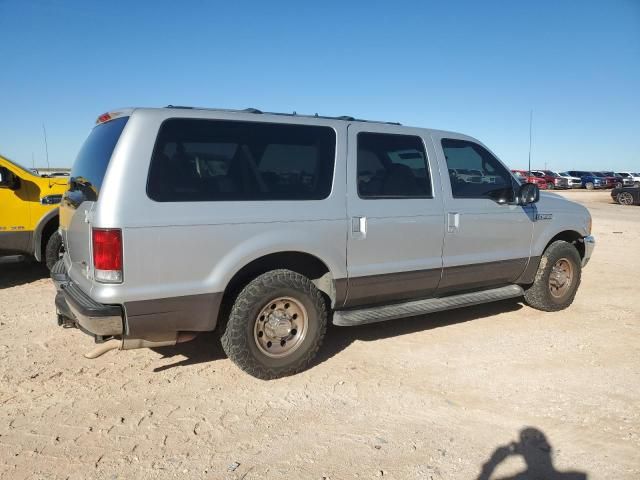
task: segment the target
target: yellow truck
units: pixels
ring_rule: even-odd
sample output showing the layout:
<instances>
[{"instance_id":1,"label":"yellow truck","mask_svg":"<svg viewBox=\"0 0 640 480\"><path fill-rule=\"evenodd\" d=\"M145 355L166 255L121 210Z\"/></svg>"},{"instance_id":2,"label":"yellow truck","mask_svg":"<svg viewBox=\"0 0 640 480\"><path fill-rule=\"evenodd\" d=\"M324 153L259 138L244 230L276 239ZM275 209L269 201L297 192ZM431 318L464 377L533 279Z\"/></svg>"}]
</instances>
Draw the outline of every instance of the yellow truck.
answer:
<instances>
[{"instance_id":1,"label":"yellow truck","mask_svg":"<svg viewBox=\"0 0 640 480\"><path fill-rule=\"evenodd\" d=\"M63 252L62 240L58 232L59 220L58 207L63 193L67 188L69 180L65 177L42 177L0 155L0 256L11 255L29 255L51 268Z\"/></svg>"}]
</instances>

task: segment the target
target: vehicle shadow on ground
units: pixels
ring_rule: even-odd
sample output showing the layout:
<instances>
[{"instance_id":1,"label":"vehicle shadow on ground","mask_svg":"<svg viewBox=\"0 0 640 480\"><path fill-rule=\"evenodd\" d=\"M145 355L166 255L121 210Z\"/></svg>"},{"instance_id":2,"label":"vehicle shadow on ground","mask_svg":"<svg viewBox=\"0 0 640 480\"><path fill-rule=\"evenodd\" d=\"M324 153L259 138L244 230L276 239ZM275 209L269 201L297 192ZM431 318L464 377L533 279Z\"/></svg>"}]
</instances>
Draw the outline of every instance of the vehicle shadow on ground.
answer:
<instances>
[{"instance_id":1,"label":"vehicle shadow on ground","mask_svg":"<svg viewBox=\"0 0 640 480\"><path fill-rule=\"evenodd\" d=\"M509 299L503 301L450 310L431 314L405 318L353 327L341 327L330 324L323 344L314 363L319 364L329 359L348 347L352 343L356 341L373 341L415 333L421 331L425 331L489 317L503 313L516 311L524 307L517 299Z\"/></svg>"},{"instance_id":2,"label":"vehicle shadow on ground","mask_svg":"<svg viewBox=\"0 0 640 480\"><path fill-rule=\"evenodd\" d=\"M525 470L510 476L501 476L501 480L517 480L534 479L557 480L587 480L587 473L578 471L558 471L553 464L551 445L542 431L533 427L527 427L520 431L518 442L513 442L497 447L486 462L482 466L477 480L489 480L501 463L513 456L520 456L524 460Z\"/></svg>"},{"instance_id":3,"label":"vehicle shadow on ground","mask_svg":"<svg viewBox=\"0 0 640 480\"><path fill-rule=\"evenodd\" d=\"M37 263L35 261L25 260L19 257L6 257L0 259L0 289L8 288L23 285L49 276L49 272L43 264Z\"/></svg>"},{"instance_id":4,"label":"vehicle shadow on ground","mask_svg":"<svg viewBox=\"0 0 640 480\"><path fill-rule=\"evenodd\" d=\"M215 330L214 332L204 332L198 335L194 340L172 346L166 347L152 348L152 350L163 355L163 358L170 358L176 356L182 356L187 358L185 358L174 363L157 367L152 370L156 373L174 368L209 362L226 358L226 355L222 349L218 334Z\"/></svg>"},{"instance_id":5,"label":"vehicle shadow on ground","mask_svg":"<svg viewBox=\"0 0 640 480\"><path fill-rule=\"evenodd\" d=\"M444 327L508 312L516 311L523 308L516 298L502 301L425 315L353 327L338 327L329 323L328 330L323 343L310 369L328 360L342 351L355 341L372 341L405 335L421 331ZM157 353L162 354L164 359L179 355L187 358L171 364L157 367L152 371L159 372L174 368L227 358L221 347L217 332L207 332L201 334L192 341L174 346L154 349Z\"/></svg>"}]
</instances>

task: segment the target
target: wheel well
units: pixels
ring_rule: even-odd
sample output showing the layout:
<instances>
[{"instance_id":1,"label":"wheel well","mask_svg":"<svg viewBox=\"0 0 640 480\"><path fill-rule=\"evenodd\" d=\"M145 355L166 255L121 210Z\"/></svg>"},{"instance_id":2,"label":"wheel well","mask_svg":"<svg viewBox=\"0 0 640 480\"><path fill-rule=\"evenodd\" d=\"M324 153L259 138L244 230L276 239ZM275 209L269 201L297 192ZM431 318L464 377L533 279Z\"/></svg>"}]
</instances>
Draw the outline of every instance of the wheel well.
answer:
<instances>
[{"instance_id":1,"label":"wheel well","mask_svg":"<svg viewBox=\"0 0 640 480\"><path fill-rule=\"evenodd\" d=\"M335 289L332 275L325 263L313 255L301 252L288 251L270 254L254 260L239 270L232 278L226 288L223 296L221 313L226 317L236 296L245 286L258 276L266 272L277 269L287 269L301 274L312 280L316 287L326 295L330 303L335 302Z\"/></svg>"},{"instance_id":2,"label":"wheel well","mask_svg":"<svg viewBox=\"0 0 640 480\"><path fill-rule=\"evenodd\" d=\"M558 240L564 241L573 244L579 252L581 258L584 258L585 252L585 248L584 243L580 240L584 237L576 231L563 231L552 238L545 247L545 252L549 245Z\"/></svg>"},{"instance_id":3,"label":"wheel well","mask_svg":"<svg viewBox=\"0 0 640 480\"><path fill-rule=\"evenodd\" d=\"M42 230L40 242L40 259L42 262L45 258L46 246L49 239L54 232L58 229L59 225L59 217L56 215L49 220L45 225Z\"/></svg>"}]
</instances>

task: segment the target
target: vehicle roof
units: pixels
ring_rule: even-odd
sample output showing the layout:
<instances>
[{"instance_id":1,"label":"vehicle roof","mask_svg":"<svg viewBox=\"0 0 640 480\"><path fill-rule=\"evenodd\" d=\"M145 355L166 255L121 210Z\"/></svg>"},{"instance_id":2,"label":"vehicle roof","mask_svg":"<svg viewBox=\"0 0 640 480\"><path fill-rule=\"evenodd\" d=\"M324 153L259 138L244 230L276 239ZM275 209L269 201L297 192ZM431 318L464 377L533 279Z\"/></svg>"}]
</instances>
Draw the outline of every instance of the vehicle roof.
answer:
<instances>
[{"instance_id":1,"label":"vehicle roof","mask_svg":"<svg viewBox=\"0 0 640 480\"><path fill-rule=\"evenodd\" d=\"M436 133L472 138L471 136L459 132L404 125L398 122L384 121L361 119L346 115L340 116L328 116L316 114L312 115L304 114L299 114L295 111L290 113L280 112L264 112L256 108L236 109L231 109L187 106L173 105L168 105L165 107L129 107L116 109L106 112L112 116L110 119L114 119L121 116L127 116L132 114L136 111L181 111L185 113L192 112L218 112L228 114L237 114L245 117L248 115L255 115L267 119L275 121L283 117L291 118L314 119L327 120L350 123L359 122L367 124L400 126L410 128L417 128ZM102 114L96 123L102 123L100 120Z\"/></svg>"}]
</instances>

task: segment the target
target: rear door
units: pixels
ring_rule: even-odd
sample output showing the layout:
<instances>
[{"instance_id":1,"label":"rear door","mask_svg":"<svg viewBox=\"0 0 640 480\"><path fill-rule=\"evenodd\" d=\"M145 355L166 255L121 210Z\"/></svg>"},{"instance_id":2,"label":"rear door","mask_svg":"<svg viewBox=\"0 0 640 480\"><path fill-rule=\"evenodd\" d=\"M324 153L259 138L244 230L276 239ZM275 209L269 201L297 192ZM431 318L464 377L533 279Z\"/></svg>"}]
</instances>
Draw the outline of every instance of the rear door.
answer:
<instances>
[{"instance_id":1,"label":"rear door","mask_svg":"<svg viewBox=\"0 0 640 480\"><path fill-rule=\"evenodd\" d=\"M421 130L371 123L353 123L348 126L347 209L350 220L347 251L348 287L346 306L374 305L430 296L434 293L440 280L442 265L442 245L444 230L441 188L432 147Z\"/></svg>"},{"instance_id":2,"label":"rear door","mask_svg":"<svg viewBox=\"0 0 640 480\"><path fill-rule=\"evenodd\" d=\"M529 260L535 213L535 206L524 207L514 204L515 190L518 186L516 181L507 168L483 146L467 137L434 133L433 137L441 166L446 224L446 229L443 254L443 274L438 293L446 293L508 284L514 282L523 272ZM454 173L461 168L480 170L481 182L470 182Z\"/></svg>"},{"instance_id":3,"label":"rear door","mask_svg":"<svg viewBox=\"0 0 640 480\"><path fill-rule=\"evenodd\" d=\"M93 208L98 198L111 156L129 117L120 117L95 126L81 148L75 161L70 174L69 188L64 194L60 207L60 224L65 250L65 264L72 279L82 286L87 286L91 275L91 217Z\"/></svg>"}]
</instances>

